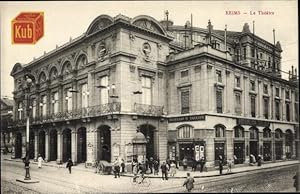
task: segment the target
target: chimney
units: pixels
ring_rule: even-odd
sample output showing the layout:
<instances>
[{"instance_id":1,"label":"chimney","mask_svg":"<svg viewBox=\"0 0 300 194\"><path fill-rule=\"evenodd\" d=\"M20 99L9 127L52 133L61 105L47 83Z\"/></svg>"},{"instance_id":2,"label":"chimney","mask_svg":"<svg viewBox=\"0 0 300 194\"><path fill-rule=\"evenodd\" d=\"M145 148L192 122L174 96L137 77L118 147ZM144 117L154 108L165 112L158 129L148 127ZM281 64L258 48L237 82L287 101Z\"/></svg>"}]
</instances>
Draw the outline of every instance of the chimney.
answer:
<instances>
[{"instance_id":1,"label":"chimney","mask_svg":"<svg viewBox=\"0 0 300 194\"><path fill-rule=\"evenodd\" d=\"M294 67L292 65L292 79L294 76Z\"/></svg>"},{"instance_id":2,"label":"chimney","mask_svg":"<svg viewBox=\"0 0 300 194\"><path fill-rule=\"evenodd\" d=\"M289 76L288 77L290 81L291 78L291 71L289 70L288 74Z\"/></svg>"}]
</instances>

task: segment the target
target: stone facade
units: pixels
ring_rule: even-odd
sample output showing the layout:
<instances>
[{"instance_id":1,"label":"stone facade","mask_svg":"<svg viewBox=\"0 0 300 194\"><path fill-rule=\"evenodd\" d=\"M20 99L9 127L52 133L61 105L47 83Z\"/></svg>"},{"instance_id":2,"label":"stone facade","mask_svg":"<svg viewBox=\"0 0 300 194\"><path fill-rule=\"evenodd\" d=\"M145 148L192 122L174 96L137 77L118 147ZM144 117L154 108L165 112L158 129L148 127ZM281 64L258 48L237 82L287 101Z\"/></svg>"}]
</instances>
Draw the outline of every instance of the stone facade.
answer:
<instances>
[{"instance_id":1,"label":"stone facade","mask_svg":"<svg viewBox=\"0 0 300 194\"><path fill-rule=\"evenodd\" d=\"M135 155L140 159L147 157L158 157L162 160L186 157L198 157L195 146L200 146L202 156L207 160L207 164L212 166L216 160L216 155L220 154L227 158L233 158L238 144L243 152L239 153L243 163L249 160L250 151L256 143L254 155L263 154L263 135L265 127L271 130L272 138L264 140L272 142L272 160L275 158L275 148L280 151L278 145L282 147L282 159L286 143L283 135L275 139L275 132L278 128L284 135L288 130L294 135L298 129L297 117L295 108L298 101L298 90L294 82L281 79L279 70L268 72L272 66L266 68L258 65L259 62L251 60L251 37L248 32L237 35L244 36L239 47L234 41L234 35L229 33L226 46L224 43L224 32L195 28L192 36L185 36L185 40L176 35L185 28L172 26L166 30L165 26L149 16L138 16L132 19L122 15L113 18L106 15L100 15L90 25L87 31L81 36L26 64L16 63L11 73L15 80L14 101L14 122L15 147L13 157L22 157L25 153L25 112L30 114L30 131L29 143L31 158L37 158L39 153L48 161L64 162L70 157L76 164L85 162L87 166L93 166L96 160L114 161L116 157L121 158L130 163ZM264 50L270 54L273 48L273 62L280 71L280 58L281 49L257 37L256 44L265 44ZM145 137L145 145L137 145L133 140L139 130ZM274 99L280 101L280 119L275 121ZM269 118L264 117L263 99L270 99L268 107ZM240 61L238 51L243 50L241 44L246 45L246 51L244 59ZM285 102L291 103L289 122L286 117ZM25 87L24 80L30 77L33 82L29 90ZM235 93L241 94L241 105L236 108ZM242 127L242 137L235 137L235 127ZM255 116L250 106L251 102L250 95L255 97ZM206 37L205 41L193 42L190 37ZM296 154L294 143L292 149L290 159ZM236 77L239 77L240 85L236 87ZM277 88L280 88L280 95L276 96ZM264 92L264 85L268 85L267 92ZM285 91L289 91L290 97L286 97ZM191 154L185 156L184 150ZM232 50L224 51L224 47ZM146 149L144 153L140 148ZM23 99L28 99L26 104ZM254 138L252 133L257 133Z\"/></svg>"}]
</instances>

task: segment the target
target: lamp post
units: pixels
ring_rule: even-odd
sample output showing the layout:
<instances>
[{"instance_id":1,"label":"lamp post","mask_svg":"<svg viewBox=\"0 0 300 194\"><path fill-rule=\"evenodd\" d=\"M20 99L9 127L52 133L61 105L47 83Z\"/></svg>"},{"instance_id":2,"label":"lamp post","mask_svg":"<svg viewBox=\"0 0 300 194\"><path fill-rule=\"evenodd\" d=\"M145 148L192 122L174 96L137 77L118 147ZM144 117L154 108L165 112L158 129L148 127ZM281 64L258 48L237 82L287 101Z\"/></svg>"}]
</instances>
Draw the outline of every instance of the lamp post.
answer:
<instances>
[{"instance_id":1,"label":"lamp post","mask_svg":"<svg viewBox=\"0 0 300 194\"><path fill-rule=\"evenodd\" d=\"M29 159L29 131L30 125L29 127L30 120L29 122L30 116L30 101L29 96L30 88L32 85L32 79L27 76L25 77L26 91L25 97L26 103L26 155L24 160L25 168L26 171L24 180L31 180L30 176L29 167L30 162Z\"/></svg>"}]
</instances>

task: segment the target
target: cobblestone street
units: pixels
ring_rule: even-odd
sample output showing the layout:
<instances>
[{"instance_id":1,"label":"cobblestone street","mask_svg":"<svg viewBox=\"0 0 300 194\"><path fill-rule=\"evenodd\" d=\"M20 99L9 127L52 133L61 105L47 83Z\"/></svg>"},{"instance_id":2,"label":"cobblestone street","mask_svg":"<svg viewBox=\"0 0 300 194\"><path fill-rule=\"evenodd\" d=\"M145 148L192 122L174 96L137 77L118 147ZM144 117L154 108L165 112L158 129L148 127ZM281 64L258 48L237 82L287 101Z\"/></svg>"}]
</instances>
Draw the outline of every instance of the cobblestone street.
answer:
<instances>
[{"instance_id":1,"label":"cobblestone street","mask_svg":"<svg viewBox=\"0 0 300 194\"><path fill-rule=\"evenodd\" d=\"M185 188L182 186L184 179L182 178L171 178L167 181L164 181L158 178L151 178L151 184L148 188L141 185L134 185L131 183L132 177L123 177L115 179L112 175L101 175L93 173L89 171L82 171L74 168L72 174L69 174L65 168L57 168L44 166L42 169L38 169L36 165L31 165L31 177L40 181L39 183L31 184L27 184L16 182L16 179L23 179L24 175L23 163L8 161L2 161L1 182L1 193L88 193L101 193L105 192L122 193L126 192L129 193L145 193L186 192ZM249 172L242 172L235 174L228 174L223 176L195 178L195 189L191 192L273 192L286 191L291 192L295 191L293 187L293 178L292 178L297 170L297 165L290 165L288 166L276 167L269 169L265 169Z\"/></svg>"}]
</instances>

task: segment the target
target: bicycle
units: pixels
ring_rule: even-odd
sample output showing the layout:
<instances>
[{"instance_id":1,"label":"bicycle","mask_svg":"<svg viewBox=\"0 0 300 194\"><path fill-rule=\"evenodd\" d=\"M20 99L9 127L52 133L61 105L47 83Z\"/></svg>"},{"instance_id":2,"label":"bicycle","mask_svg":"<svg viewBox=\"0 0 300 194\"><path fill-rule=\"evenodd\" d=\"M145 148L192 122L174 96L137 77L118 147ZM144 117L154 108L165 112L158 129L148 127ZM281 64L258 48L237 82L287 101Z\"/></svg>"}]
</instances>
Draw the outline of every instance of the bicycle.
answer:
<instances>
[{"instance_id":1,"label":"bicycle","mask_svg":"<svg viewBox=\"0 0 300 194\"><path fill-rule=\"evenodd\" d=\"M151 183L150 179L148 177L142 176L135 176L137 177L133 177L132 182L133 185L135 185L149 187L149 186Z\"/></svg>"}]
</instances>

